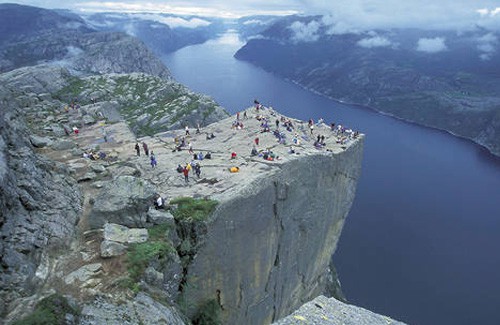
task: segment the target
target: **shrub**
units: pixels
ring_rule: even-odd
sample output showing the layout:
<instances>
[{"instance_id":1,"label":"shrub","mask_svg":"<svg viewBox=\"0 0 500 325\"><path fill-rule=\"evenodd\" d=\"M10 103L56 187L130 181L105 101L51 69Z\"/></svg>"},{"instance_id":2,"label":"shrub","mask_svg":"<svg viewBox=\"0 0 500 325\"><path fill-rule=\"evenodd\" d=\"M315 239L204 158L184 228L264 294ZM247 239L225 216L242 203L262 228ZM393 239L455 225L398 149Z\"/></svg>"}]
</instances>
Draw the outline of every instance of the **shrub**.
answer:
<instances>
[{"instance_id":1,"label":"shrub","mask_svg":"<svg viewBox=\"0 0 500 325\"><path fill-rule=\"evenodd\" d=\"M174 248L168 239L168 232L170 229L170 224L161 224L153 227L148 230L149 239L147 242L130 245L127 253L127 263L129 278L125 279L121 282L121 286L126 287L137 293L139 290L138 282L151 260L156 259L160 261L164 261L168 258L169 254L176 252Z\"/></svg>"},{"instance_id":2,"label":"shrub","mask_svg":"<svg viewBox=\"0 0 500 325\"><path fill-rule=\"evenodd\" d=\"M218 202L214 200L204 199L196 199L189 197L180 197L170 201L170 204L178 205L178 208L173 211L174 219L181 220L186 220L203 221L207 219L210 214L214 211L218 203Z\"/></svg>"}]
</instances>

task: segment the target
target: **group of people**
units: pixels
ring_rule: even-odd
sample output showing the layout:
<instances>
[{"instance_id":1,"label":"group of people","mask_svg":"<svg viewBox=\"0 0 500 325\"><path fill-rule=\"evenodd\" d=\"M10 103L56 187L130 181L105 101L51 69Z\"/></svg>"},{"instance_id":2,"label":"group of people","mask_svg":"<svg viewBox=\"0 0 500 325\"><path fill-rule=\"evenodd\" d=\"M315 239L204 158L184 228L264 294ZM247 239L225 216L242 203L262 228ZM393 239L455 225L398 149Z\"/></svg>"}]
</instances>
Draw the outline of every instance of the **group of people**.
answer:
<instances>
[{"instance_id":1,"label":"group of people","mask_svg":"<svg viewBox=\"0 0 500 325\"><path fill-rule=\"evenodd\" d=\"M106 153L102 151L100 151L97 153L92 150L88 150L83 153L83 158L89 159L92 160L97 160L101 159L102 160L106 158Z\"/></svg>"},{"instance_id":2,"label":"group of people","mask_svg":"<svg viewBox=\"0 0 500 325\"><path fill-rule=\"evenodd\" d=\"M155 168L157 166L157 162L156 157L153 151L149 151L149 149L148 145L144 142L142 142L142 147L144 151L144 154L150 158L150 163L152 167L153 168ZM141 147L137 141L135 145L136 155L139 157L141 154Z\"/></svg>"},{"instance_id":3,"label":"group of people","mask_svg":"<svg viewBox=\"0 0 500 325\"><path fill-rule=\"evenodd\" d=\"M197 162L192 161L194 162L190 162L186 163L183 167L180 163L176 169L178 173L182 173L184 176L185 183L188 184L189 182L189 174L192 169L198 178L202 177L201 176L201 165Z\"/></svg>"}]
</instances>

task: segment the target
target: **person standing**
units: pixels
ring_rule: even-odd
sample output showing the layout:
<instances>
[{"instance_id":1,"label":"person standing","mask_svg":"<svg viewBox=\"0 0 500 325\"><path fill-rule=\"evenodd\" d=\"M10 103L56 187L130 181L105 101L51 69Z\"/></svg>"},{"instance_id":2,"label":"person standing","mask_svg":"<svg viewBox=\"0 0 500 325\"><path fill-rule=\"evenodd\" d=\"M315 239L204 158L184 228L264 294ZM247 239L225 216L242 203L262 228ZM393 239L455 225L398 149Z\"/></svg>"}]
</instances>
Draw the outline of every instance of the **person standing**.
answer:
<instances>
[{"instance_id":1,"label":"person standing","mask_svg":"<svg viewBox=\"0 0 500 325\"><path fill-rule=\"evenodd\" d=\"M146 156L149 156L149 152L148 145L144 142L142 142L143 149Z\"/></svg>"},{"instance_id":2,"label":"person standing","mask_svg":"<svg viewBox=\"0 0 500 325\"><path fill-rule=\"evenodd\" d=\"M150 161L152 168L155 168L157 164L157 161L155 156L153 152L154 151L151 151L150 160Z\"/></svg>"},{"instance_id":3,"label":"person standing","mask_svg":"<svg viewBox=\"0 0 500 325\"><path fill-rule=\"evenodd\" d=\"M186 136L189 135L190 135L189 128L188 124L187 126L186 124L185 129Z\"/></svg>"},{"instance_id":4,"label":"person standing","mask_svg":"<svg viewBox=\"0 0 500 325\"><path fill-rule=\"evenodd\" d=\"M186 185L188 182L189 184L189 177L188 179L189 171L188 166L186 166L185 168L184 166L183 173L185 180Z\"/></svg>"},{"instance_id":5,"label":"person standing","mask_svg":"<svg viewBox=\"0 0 500 325\"><path fill-rule=\"evenodd\" d=\"M137 156L140 156L140 149L138 141L135 146L135 148Z\"/></svg>"}]
</instances>

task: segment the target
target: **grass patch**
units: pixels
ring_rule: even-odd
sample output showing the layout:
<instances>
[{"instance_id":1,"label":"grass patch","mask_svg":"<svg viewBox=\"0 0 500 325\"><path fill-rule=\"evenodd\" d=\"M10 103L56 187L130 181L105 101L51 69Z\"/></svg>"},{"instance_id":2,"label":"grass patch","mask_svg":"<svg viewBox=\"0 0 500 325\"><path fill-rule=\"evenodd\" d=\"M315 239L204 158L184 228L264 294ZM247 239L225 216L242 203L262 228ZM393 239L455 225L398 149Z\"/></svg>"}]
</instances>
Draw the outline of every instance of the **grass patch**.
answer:
<instances>
[{"instance_id":1,"label":"grass patch","mask_svg":"<svg viewBox=\"0 0 500 325\"><path fill-rule=\"evenodd\" d=\"M189 197L180 197L170 201L170 204L178 205L178 208L173 211L172 213L175 219L180 220L184 220L203 221L207 219L209 215L213 212L218 204L218 202L214 200L206 199L196 199Z\"/></svg>"},{"instance_id":2,"label":"grass patch","mask_svg":"<svg viewBox=\"0 0 500 325\"><path fill-rule=\"evenodd\" d=\"M25 318L14 322L13 325L60 325L66 324L65 315L70 314L77 316L81 313L78 310L70 306L66 298L58 294L54 294L41 300L37 305L33 313Z\"/></svg>"},{"instance_id":3,"label":"grass patch","mask_svg":"<svg viewBox=\"0 0 500 325\"><path fill-rule=\"evenodd\" d=\"M151 261L156 258L162 263L167 261L169 255L176 252L168 238L168 233L170 230L170 224L163 224L152 227L148 230L149 238L148 242L130 245L127 254L127 267L129 275L129 278L124 280L121 285L130 289L134 292L139 292L138 282Z\"/></svg>"}]
</instances>

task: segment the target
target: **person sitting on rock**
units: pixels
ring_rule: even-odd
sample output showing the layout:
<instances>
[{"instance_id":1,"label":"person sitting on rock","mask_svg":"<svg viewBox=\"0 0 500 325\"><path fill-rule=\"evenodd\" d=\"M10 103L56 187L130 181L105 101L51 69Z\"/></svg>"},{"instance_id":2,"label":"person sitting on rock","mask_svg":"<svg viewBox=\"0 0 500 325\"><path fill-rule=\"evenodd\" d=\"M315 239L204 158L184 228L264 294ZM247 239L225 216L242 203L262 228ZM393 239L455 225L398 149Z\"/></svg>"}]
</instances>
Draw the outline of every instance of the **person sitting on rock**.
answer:
<instances>
[{"instance_id":1,"label":"person sitting on rock","mask_svg":"<svg viewBox=\"0 0 500 325\"><path fill-rule=\"evenodd\" d=\"M235 152L232 152L231 155L231 159L236 159L237 155Z\"/></svg>"},{"instance_id":2,"label":"person sitting on rock","mask_svg":"<svg viewBox=\"0 0 500 325\"><path fill-rule=\"evenodd\" d=\"M258 152L256 148L254 146L251 151L251 156L254 156L258 155Z\"/></svg>"},{"instance_id":3,"label":"person sitting on rock","mask_svg":"<svg viewBox=\"0 0 500 325\"><path fill-rule=\"evenodd\" d=\"M211 154L212 153L208 151L205 155L205 157L203 158L207 159L211 159L212 158Z\"/></svg>"},{"instance_id":4,"label":"person sitting on rock","mask_svg":"<svg viewBox=\"0 0 500 325\"><path fill-rule=\"evenodd\" d=\"M180 165L182 164L179 164L176 169L178 173L182 173L184 168Z\"/></svg>"},{"instance_id":5,"label":"person sitting on rock","mask_svg":"<svg viewBox=\"0 0 500 325\"><path fill-rule=\"evenodd\" d=\"M203 160L204 158L203 154L201 153L203 152L199 152L197 158L199 160Z\"/></svg>"},{"instance_id":6,"label":"person sitting on rock","mask_svg":"<svg viewBox=\"0 0 500 325\"><path fill-rule=\"evenodd\" d=\"M155 210L156 209L164 209L164 200L158 193L154 201Z\"/></svg>"},{"instance_id":7,"label":"person sitting on rock","mask_svg":"<svg viewBox=\"0 0 500 325\"><path fill-rule=\"evenodd\" d=\"M208 134L207 132L206 139L209 140L216 138L215 137L214 133Z\"/></svg>"}]
</instances>

